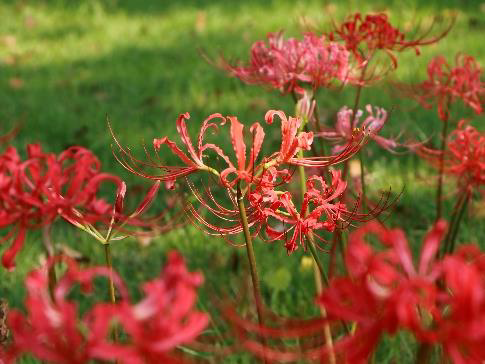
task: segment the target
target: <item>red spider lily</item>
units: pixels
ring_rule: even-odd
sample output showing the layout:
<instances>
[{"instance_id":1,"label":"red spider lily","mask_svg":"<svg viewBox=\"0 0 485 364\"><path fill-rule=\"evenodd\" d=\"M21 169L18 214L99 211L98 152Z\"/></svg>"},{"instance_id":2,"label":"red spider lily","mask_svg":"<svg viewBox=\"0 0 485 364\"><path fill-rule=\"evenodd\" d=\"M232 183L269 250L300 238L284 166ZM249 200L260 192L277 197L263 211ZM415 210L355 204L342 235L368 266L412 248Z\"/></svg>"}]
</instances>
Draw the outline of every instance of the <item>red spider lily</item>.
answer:
<instances>
[{"instance_id":1,"label":"red spider lily","mask_svg":"<svg viewBox=\"0 0 485 364\"><path fill-rule=\"evenodd\" d=\"M198 151L196 152L188 135L185 123L185 119L189 117L188 113L180 115L177 121L177 127L182 140L186 146L190 156L186 154L174 143L166 137L154 140L154 147L156 152L165 143L186 166L168 166L160 162L160 158L155 159L147 153L147 161L142 161L134 157L129 149L122 146L113 134L115 142L119 149L116 157L125 168L131 172L146 178L168 182L172 185L177 178L185 177L198 171L207 171L219 177L221 184L225 187L231 187L241 180L247 182L259 181L262 173L270 167L278 167L284 164L314 167L326 167L343 161L349 158L359 150L364 140L364 132L354 131L353 137L339 155L300 158L295 155L301 150L309 150L313 141L313 132L300 132L301 118L287 117L282 111L270 110L265 114L265 119L268 124L272 124L275 115L279 116L281 123L282 138L280 151L264 159L262 163L256 164L261 149L265 133L263 129L259 123L253 124L250 129L253 139L253 143L247 164L246 145L243 139L243 131L244 127L235 116L229 116L231 140L238 164L233 164L222 149L213 144L203 144L204 135L208 128L218 128L217 124L209 122L215 118L221 119L221 125L227 120L219 114L212 114L203 122L198 139ZM212 150L226 162L227 166L221 173L203 161L207 150ZM145 167L162 169L165 173L156 175L143 171ZM232 180L227 177L233 174L237 175Z\"/></svg>"},{"instance_id":2,"label":"red spider lily","mask_svg":"<svg viewBox=\"0 0 485 364\"><path fill-rule=\"evenodd\" d=\"M205 133L211 128L218 130L218 125L210 121L217 119L226 120L220 113L213 114L203 121L198 137L197 152L188 133L185 120L190 119L190 113L179 114L176 124L180 138L187 149L189 156L178 147L176 143L165 137L153 140L153 145L155 152L157 152L156 160L146 152L147 160L143 161L134 157L129 148L123 147L115 136L110 126L111 133L118 149L113 151L116 158L127 170L142 177L167 182L169 188L172 188L175 180L193 173L200 170L208 170L209 168L203 161L203 153L209 150L213 150L229 164L230 164L228 157L223 153L221 149L213 144L209 143L204 144ZM162 145L165 145L186 165L182 166L170 166L160 164L158 153ZM145 168L153 168L162 170L164 173L157 175L152 175L142 170Z\"/></svg>"},{"instance_id":3,"label":"red spider lily","mask_svg":"<svg viewBox=\"0 0 485 364\"><path fill-rule=\"evenodd\" d=\"M302 93L304 85L308 84L315 90L320 87L327 87L335 80L346 82L349 74L348 65L348 52L341 46L336 43L330 42L323 36L318 36L310 32L304 35L303 41L293 38L283 39L283 32L267 34L268 44L262 41L255 42L251 48L250 60L248 65L232 65L222 59L222 67L232 75L240 79L245 83L262 85L277 89L284 93Z\"/></svg>"},{"instance_id":4,"label":"red spider lily","mask_svg":"<svg viewBox=\"0 0 485 364\"><path fill-rule=\"evenodd\" d=\"M416 38L411 40L406 39L406 35L390 23L387 15L383 13L373 14L369 14L364 17L359 12L349 16L346 21L339 25L334 24L334 30L330 35L331 40L337 39L342 40L347 48L361 65L367 63L374 53L378 50L383 50L388 54L392 62L393 68L397 68L397 59L392 51L402 51L408 48L414 48L419 55L419 47L435 43L444 37L452 27L453 23L441 33L435 36L429 36L431 28Z\"/></svg>"},{"instance_id":5,"label":"red spider lily","mask_svg":"<svg viewBox=\"0 0 485 364\"><path fill-rule=\"evenodd\" d=\"M301 124L301 118L287 117L282 111L270 110L265 114L265 119L268 124L272 124L275 114L281 119L281 125L282 141L280 151L271 157L276 165L283 164L296 165L308 167L327 167L339 163L348 159L358 151L365 140L365 135L364 131L354 129L350 138L346 146L340 150L338 154L332 156L310 157L295 157L298 152L304 150L310 150L313 139L313 132L303 132L299 131Z\"/></svg>"},{"instance_id":6,"label":"red spider lily","mask_svg":"<svg viewBox=\"0 0 485 364\"><path fill-rule=\"evenodd\" d=\"M82 212L76 209L71 209L70 214L62 213L61 216L76 227L86 232L105 245L111 241L124 239L129 235L140 237L149 237L170 231L184 224L180 220L180 214L176 213L170 215L168 221L165 219L166 215L166 211L149 218L141 216L148 208L154 200L160 187L160 181L156 181L148 191L143 199L136 209L130 213L125 212L124 207L124 203L126 192L126 185L123 181L118 189L114 206L106 213L102 221L107 229L105 235L87 219ZM175 201L169 203L169 208L173 207ZM148 230L139 228L150 228L153 232ZM116 236L115 231L118 233Z\"/></svg>"},{"instance_id":7,"label":"red spider lily","mask_svg":"<svg viewBox=\"0 0 485 364\"><path fill-rule=\"evenodd\" d=\"M439 288L436 284L442 270L434 260L441 240L446 230L446 223L440 221L425 238L418 266L414 266L411 252L403 231L399 229L389 230L374 221L361 227L350 235L345 260L349 276L332 279L328 287L317 300L325 307L329 319L312 320L290 323L278 328L258 327L232 314L230 320L236 325L242 337L244 347L256 355L280 362L286 362L304 359L323 359L329 355L329 349L314 337L326 322L337 323L342 320L357 323L355 332L334 341L334 351L339 363L366 363L384 332L392 334L401 329L409 329L422 340L429 341L436 340L436 330L426 322L426 314L437 320L441 317L436 303L440 297ZM313 337L313 345L309 345L306 350L266 346L247 336L250 332L272 339L297 338L301 340ZM363 239L370 233L376 235L384 250L379 252Z\"/></svg>"},{"instance_id":8,"label":"red spider lily","mask_svg":"<svg viewBox=\"0 0 485 364\"><path fill-rule=\"evenodd\" d=\"M445 289L442 301L442 306L446 307L446 311L436 325L436 341L442 344L448 356L456 363L481 363L485 355L485 349L483 345L485 341L485 333L483 326L485 319L485 279L484 275L485 261L485 256L475 245L462 246L454 255L447 255L441 264Z\"/></svg>"},{"instance_id":9,"label":"red spider lily","mask_svg":"<svg viewBox=\"0 0 485 364\"><path fill-rule=\"evenodd\" d=\"M272 124L275 114L281 119L281 147L276 159L277 164L290 163L294 160L295 155L301 150L309 150L313 141L313 132L300 132L301 120L299 117L291 117L287 118L284 112L275 110L270 110L265 114L265 119L268 124Z\"/></svg>"},{"instance_id":10,"label":"red spider lily","mask_svg":"<svg viewBox=\"0 0 485 364\"><path fill-rule=\"evenodd\" d=\"M467 124L465 120L461 120L458 124L458 127L448 136L447 148L444 152L444 172L457 177L460 185L464 188L482 187L485 183L485 136L483 132L480 132L473 127ZM430 149L423 146L417 149L418 154L427 160L433 165L439 167L441 151Z\"/></svg>"},{"instance_id":11,"label":"red spider lily","mask_svg":"<svg viewBox=\"0 0 485 364\"><path fill-rule=\"evenodd\" d=\"M337 144L331 149L334 154L340 153L347 148L349 144L353 143L355 139L355 129L361 129L368 137L376 142L381 147L391 152L395 152L400 145L395 139L385 138L377 134L381 131L388 119L388 112L382 108L374 107L374 111L371 105L367 105L366 108L368 115L362 122L363 110L357 110L352 121L353 110L345 106L337 113L337 119L335 129L330 129L315 134L316 137L321 137Z\"/></svg>"},{"instance_id":12,"label":"red spider lily","mask_svg":"<svg viewBox=\"0 0 485 364\"><path fill-rule=\"evenodd\" d=\"M441 120L447 119L451 103L456 99L461 99L463 103L475 111L476 115L482 113L483 109L483 100L485 93L485 87L481 79L482 70L473 57L459 53L455 59L455 66L450 65L443 56L438 56L431 60L428 66L428 79L414 87L409 93L421 103L424 107L429 108L435 103L438 109L438 113Z\"/></svg>"},{"instance_id":13,"label":"red spider lily","mask_svg":"<svg viewBox=\"0 0 485 364\"><path fill-rule=\"evenodd\" d=\"M26 302L27 316L16 310L11 310L8 317L9 326L13 334L13 341L7 353L10 362L24 353L30 353L40 359L55 363L86 363L93 359L115 359L116 355L107 350L111 346L106 340L110 321L112 317L108 309L98 310L95 317L89 311L80 319L78 318L77 305L66 298L73 283L79 283L85 288L89 286L92 278L97 275L110 275L106 268L92 268L80 272L73 261L67 259L68 269L55 288L53 295L55 302L53 302L49 294L47 269L40 269L32 271L27 277L26 281L27 295ZM119 287L126 297L127 295L121 283ZM98 355L103 348L103 355Z\"/></svg>"},{"instance_id":14,"label":"red spider lily","mask_svg":"<svg viewBox=\"0 0 485 364\"><path fill-rule=\"evenodd\" d=\"M254 168L256 159L257 159L264 139L264 131L260 124L256 122L251 126L250 131L253 136L253 145L250 152L250 158L247 168L246 165L246 146L244 142L243 131L244 125L240 123L236 117L232 116L227 116L231 124L230 130L231 140L237 160L238 168L235 168L229 161L229 167L222 171L220 175L220 178L224 186L234 186L240 179L250 183L253 180L255 172ZM232 181L228 181L228 176L234 173L238 176Z\"/></svg>"},{"instance_id":15,"label":"red spider lily","mask_svg":"<svg viewBox=\"0 0 485 364\"><path fill-rule=\"evenodd\" d=\"M341 179L341 171L331 170L332 180L330 186L319 176L312 176L308 178L306 185L307 191L304 196L300 210L296 209L290 193L286 192L279 194L277 200L270 195L268 199L271 203L271 208L264 210L266 217L264 221L265 231L270 241L285 240L285 246L289 255L300 246L306 247L305 240L310 234L321 242L327 242L319 233L323 231L333 232L338 225L349 224L359 221L366 221L374 218L390 206L386 200L379 202L376 207L366 214L359 213L348 209L345 203L340 202L340 198L347 188L347 183ZM269 218L274 219L283 225L283 229L274 227L273 223L268 221ZM292 236L288 239L288 234L293 230Z\"/></svg>"},{"instance_id":16,"label":"red spider lily","mask_svg":"<svg viewBox=\"0 0 485 364\"><path fill-rule=\"evenodd\" d=\"M124 300L118 304L96 303L83 317L79 318L75 303L67 299L68 294L74 284L78 283L85 288L90 288L94 277L100 275L107 276L113 274L106 267L99 267L82 270L78 269L73 261L67 259L68 269L54 289L54 303L49 296L47 270L41 269L31 272L27 279L27 316L13 309L9 314L8 321L13 334L13 342L7 352L7 363L25 353L30 353L39 359L55 363L87 363L93 360L116 360L120 362L130 364L163 362L168 363L182 363L174 351L177 345L187 344L194 340L208 324L208 315L195 310L196 289L202 282L202 275L188 272L183 259L178 253L171 252L166 267L161 277L145 284L146 297L137 304L131 304L129 295L117 275L113 276ZM130 339L126 342L113 342L108 339L110 326L117 319Z\"/></svg>"},{"instance_id":17,"label":"red spider lily","mask_svg":"<svg viewBox=\"0 0 485 364\"><path fill-rule=\"evenodd\" d=\"M124 349L123 361L127 363L167 363L174 362L173 350L176 346L189 343L195 339L208 324L208 315L195 310L194 307L197 296L195 289L203 283L203 277L200 273L189 273L182 257L176 253L171 253L161 278L156 279L144 284L145 298L135 305L129 305L122 301L118 317L125 331L132 338L129 346Z\"/></svg>"},{"instance_id":18,"label":"red spider lily","mask_svg":"<svg viewBox=\"0 0 485 364\"><path fill-rule=\"evenodd\" d=\"M27 147L27 159L22 161L15 148L9 147L0 157L0 227L11 227L10 231L2 240L7 240L16 235L10 248L5 251L2 257L2 264L9 269L13 269L15 257L23 245L27 230L50 224L60 215L70 216L74 208L82 210L86 220L92 222L102 219L110 209L110 205L97 197L97 192L101 183L111 181L118 185L120 181L118 177L100 172L100 162L89 150L78 147L69 148L58 156L51 154L44 153L40 145L32 144Z\"/></svg>"}]
</instances>

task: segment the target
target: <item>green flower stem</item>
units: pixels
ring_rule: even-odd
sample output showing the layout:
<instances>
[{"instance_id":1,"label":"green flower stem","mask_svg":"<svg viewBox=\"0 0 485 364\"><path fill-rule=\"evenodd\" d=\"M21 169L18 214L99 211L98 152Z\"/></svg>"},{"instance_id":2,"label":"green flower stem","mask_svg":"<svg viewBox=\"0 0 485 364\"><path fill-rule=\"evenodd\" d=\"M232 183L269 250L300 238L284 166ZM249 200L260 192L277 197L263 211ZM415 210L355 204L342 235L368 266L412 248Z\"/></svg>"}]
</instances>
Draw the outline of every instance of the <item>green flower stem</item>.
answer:
<instances>
[{"instance_id":1,"label":"green flower stem","mask_svg":"<svg viewBox=\"0 0 485 364\"><path fill-rule=\"evenodd\" d=\"M239 182L237 185L237 199L241 222L242 223L246 246L247 255L249 263L251 276L253 287L253 292L256 305L259 324L263 325L264 321L263 316L263 303L262 299L260 283L259 279L253 245L248 223L244 201L244 198L241 192L241 187Z\"/></svg>"},{"instance_id":2,"label":"green flower stem","mask_svg":"<svg viewBox=\"0 0 485 364\"><path fill-rule=\"evenodd\" d=\"M113 280L112 269L112 258L111 253L110 244L111 243L107 242L104 244L105 257L106 261L106 265L109 271L109 290L110 300L112 304L115 304L116 302L115 288ZM118 331L117 326L114 326L113 331L113 339L116 343L118 340Z\"/></svg>"},{"instance_id":3,"label":"green flower stem","mask_svg":"<svg viewBox=\"0 0 485 364\"><path fill-rule=\"evenodd\" d=\"M441 153L439 161L439 173L437 189L436 200L436 222L442 217L442 198L444 167L444 155L446 144L447 133L448 125L448 120L449 110L448 110L443 121L442 133L441 148L440 147Z\"/></svg>"},{"instance_id":4,"label":"green flower stem","mask_svg":"<svg viewBox=\"0 0 485 364\"><path fill-rule=\"evenodd\" d=\"M314 261L314 276L317 293L320 294L323 292L323 281L327 287L328 285L328 278L316 250L313 234L307 234L308 242L308 246ZM328 360L330 364L335 364L336 360L333 345L332 334L329 323L324 323L324 330L325 344L329 352ZM305 171L303 166L299 166L300 184L300 188L302 201L306 192L306 178ZM326 318L327 316L326 310L324 306L320 304L320 310L322 318ZM299 158L303 157L303 151L299 150Z\"/></svg>"},{"instance_id":5,"label":"green flower stem","mask_svg":"<svg viewBox=\"0 0 485 364\"><path fill-rule=\"evenodd\" d=\"M455 243L456 239L463 216L467 208L468 203L471 197L471 192L465 189L464 195L462 199L461 205L455 213L456 217L452 220L455 220L453 226L450 226L450 229L447 235L446 244L447 242L448 249L447 253L449 254L453 253L455 247Z\"/></svg>"}]
</instances>

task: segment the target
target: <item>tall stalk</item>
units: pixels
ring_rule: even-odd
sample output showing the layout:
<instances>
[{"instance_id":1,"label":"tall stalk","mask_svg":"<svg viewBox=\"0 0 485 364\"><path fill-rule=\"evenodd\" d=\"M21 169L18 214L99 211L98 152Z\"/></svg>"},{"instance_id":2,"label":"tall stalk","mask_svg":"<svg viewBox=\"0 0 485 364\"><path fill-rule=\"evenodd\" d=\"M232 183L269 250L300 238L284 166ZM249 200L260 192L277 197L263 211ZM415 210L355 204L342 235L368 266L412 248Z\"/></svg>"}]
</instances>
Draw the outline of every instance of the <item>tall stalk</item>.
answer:
<instances>
[{"instance_id":1,"label":"tall stalk","mask_svg":"<svg viewBox=\"0 0 485 364\"><path fill-rule=\"evenodd\" d=\"M323 283L328 286L328 278L321 262L318 256L315 246L314 238L312 234L308 232L307 236L308 240L308 246L314 262L313 267L316 290L319 295L323 293ZM330 364L336 364L336 360L333 345L332 334L329 323L324 323L324 330L325 344L329 353L329 357L328 359ZM300 184L300 189L302 201L306 192L306 178L305 171L303 166L299 166ZM320 311L322 318L326 319L327 315L326 310L324 306L320 304ZM299 158L303 157L303 153L300 149L299 154Z\"/></svg>"},{"instance_id":2,"label":"tall stalk","mask_svg":"<svg viewBox=\"0 0 485 364\"><path fill-rule=\"evenodd\" d=\"M246 245L246 250L249 263L251 276L253 287L253 292L256 305L259 324L263 325L264 321L263 316L263 304L260 285L253 245L248 223L243 195L242 195L240 183L237 183L237 200L240 216L241 223L243 227L243 229Z\"/></svg>"},{"instance_id":3,"label":"tall stalk","mask_svg":"<svg viewBox=\"0 0 485 364\"><path fill-rule=\"evenodd\" d=\"M109 290L110 300L112 304L116 304L116 299L115 288L113 278L112 263L112 259L110 246L109 239L104 245L103 243L104 246L106 265L109 271ZM115 342L118 341L118 331L117 326L114 326L112 334L113 334L113 339Z\"/></svg>"},{"instance_id":4,"label":"tall stalk","mask_svg":"<svg viewBox=\"0 0 485 364\"><path fill-rule=\"evenodd\" d=\"M461 222L467 208L468 203L471 197L471 192L466 188L463 194L455 207L452 219L448 233L446 237L445 244L446 249L444 253L448 253L449 254L453 253L455 246L456 237L458 233Z\"/></svg>"},{"instance_id":5,"label":"tall stalk","mask_svg":"<svg viewBox=\"0 0 485 364\"><path fill-rule=\"evenodd\" d=\"M446 117L443 121L442 136L441 146L440 148L441 152L439 162L439 173L437 189L436 200L436 222L442 217L442 196L444 168L444 153L446 144L446 140L448 125L448 118L446 113Z\"/></svg>"}]
</instances>

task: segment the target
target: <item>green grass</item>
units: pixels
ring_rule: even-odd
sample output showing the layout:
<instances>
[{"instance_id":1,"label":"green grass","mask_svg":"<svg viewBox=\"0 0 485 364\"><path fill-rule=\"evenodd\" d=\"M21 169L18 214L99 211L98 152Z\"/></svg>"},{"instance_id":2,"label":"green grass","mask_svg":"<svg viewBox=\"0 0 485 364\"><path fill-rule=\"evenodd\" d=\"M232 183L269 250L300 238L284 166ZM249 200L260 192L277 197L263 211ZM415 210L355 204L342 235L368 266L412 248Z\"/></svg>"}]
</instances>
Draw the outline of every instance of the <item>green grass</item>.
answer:
<instances>
[{"instance_id":1,"label":"green grass","mask_svg":"<svg viewBox=\"0 0 485 364\"><path fill-rule=\"evenodd\" d=\"M58 153L68 146L78 144L92 149L102 161L105 170L119 175L131 185L146 183L121 168L112 156L106 120L108 116L121 142L138 148L144 139L148 144L153 138L168 135L176 139L175 121L179 113L189 111L191 130L195 133L201 120L215 112L236 116L247 124L262 120L267 109L280 109L293 113L291 97L257 87L245 85L207 64L199 55L202 50L214 58L221 52L230 59L247 58L249 46L256 40L264 38L266 33L283 29L290 35L298 35L302 16L308 17L323 29L329 29L331 16L339 20L350 11L388 11L396 24L408 28L415 21L429 22L433 15L455 10L458 14L455 28L439 44L423 48L419 57L411 50L399 55L399 67L393 78L406 82L415 82L424 78L428 61L437 54L444 54L451 61L458 51L473 55L483 66L485 58L483 43L485 10L481 1L415 1L406 6L400 1L370 1L361 6L357 1L331 4L319 1L154 1L3 1L0 5L2 20L0 24L0 131L19 122L23 129L12 143L23 150L27 143L40 142L47 151ZM247 269L244 251L230 247L221 239L207 237L191 226L159 237L145 248L132 239L113 245L114 265L135 293L139 283L159 274L168 249L179 249L187 258L190 268L203 270L207 281L201 292L200 307L213 312L219 301L242 293ZM400 226L406 230L413 246L417 247L434 218L434 184L430 181L435 172L411 155L393 156L371 147L367 167L372 189L392 187L393 191L405 190L388 222L392 226ZM309 316L316 314L312 272L301 267L302 249L289 257L279 243L267 245L257 241L255 245L266 303L279 314ZM389 86L384 85L371 90L364 90L362 102L395 109L389 126L383 133L396 134L403 128L420 138L437 133L440 123L434 110L422 110L411 101L399 99ZM40 233L32 232L17 259L18 267L12 274L0 269L0 297L7 297L12 306L20 307L25 294L22 283L26 273L37 264L41 252ZM58 223L53 234L55 241L65 243L88 256L93 263L103 264L102 247L89 238ZM404 334L386 341L377 354L378 362L409 362L415 348L413 342ZM459 241L484 242L485 234L478 204L473 204L460 232ZM319 107L330 116L344 104L352 105L354 90L322 91L319 95ZM281 268L290 277L287 287L278 287L271 282L282 280L270 276ZM473 118L476 126L484 121L458 105L456 115ZM448 199L446 212L451 210L453 199ZM451 180L446 192L454 192ZM163 199L168 193L163 191L158 198Z\"/></svg>"}]
</instances>

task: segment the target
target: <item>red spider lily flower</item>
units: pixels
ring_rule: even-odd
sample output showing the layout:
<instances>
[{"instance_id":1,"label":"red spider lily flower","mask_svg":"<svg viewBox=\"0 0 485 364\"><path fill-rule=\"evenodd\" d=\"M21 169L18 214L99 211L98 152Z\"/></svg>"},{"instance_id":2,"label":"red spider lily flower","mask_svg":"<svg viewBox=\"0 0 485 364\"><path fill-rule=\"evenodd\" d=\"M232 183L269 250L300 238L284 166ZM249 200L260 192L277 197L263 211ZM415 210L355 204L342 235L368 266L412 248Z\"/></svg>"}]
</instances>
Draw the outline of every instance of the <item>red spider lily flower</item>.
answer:
<instances>
[{"instance_id":1,"label":"red spider lily flower","mask_svg":"<svg viewBox=\"0 0 485 364\"><path fill-rule=\"evenodd\" d=\"M147 157L147 161L143 161L134 157L129 148L123 147L115 136L110 126L111 133L118 149L113 151L116 158L126 169L133 173L146 178L163 181L168 183L169 188L173 187L174 181L178 178L184 177L200 170L207 170L210 168L203 162L203 154L205 151L212 150L225 160L229 166L230 163L228 157L223 153L221 149L213 144L209 143L204 144L205 133L211 128L218 130L218 125L210 121L217 119L226 120L220 113L213 114L203 121L198 137L197 152L188 133L185 120L190 119L190 114L186 113L179 116L176 123L178 132L183 143L187 149L189 156L178 147L176 143L165 137L153 140L153 146L157 156L156 160L146 152ZM160 165L158 153L162 145L166 145L172 152L176 156L186 165L183 166L176 166ZM152 175L142 170L148 167L162 170L164 173L157 175Z\"/></svg>"},{"instance_id":2,"label":"red spider lily flower","mask_svg":"<svg viewBox=\"0 0 485 364\"><path fill-rule=\"evenodd\" d=\"M338 199L346 189L347 183L341 179L341 171L332 171L332 186L328 186L321 177L317 176L310 177L307 182L307 192L305 193L300 212L294 207L290 192L285 192L279 198L279 205L277 209L270 215L282 223L290 226L280 231L267 224L266 231L271 241L286 239L285 246L289 255L295 251L299 244L305 248L305 240L309 234L319 238L314 232L321 230L332 232L347 211L345 204L339 202ZM289 240L285 237L293 230L293 235ZM317 184L321 185L321 189L316 188Z\"/></svg>"},{"instance_id":3,"label":"red spider lily flower","mask_svg":"<svg viewBox=\"0 0 485 364\"><path fill-rule=\"evenodd\" d=\"M482 70L473 57L459 53L455 59L455 66L450 65L443 56L438 56L431 60L428 66L428 79L414 87L410 93L412 97L416 98L424 107L429 108L435 103L438 109L438 113L441 120L447 119L450 105L457 99L461 99L463 103L475 111L476 115L482 113L485 93L485 87L481 79Z\"/></svg>"},{"instance_id":4,"label":"red spider lily flower","mask_svg":"<svg viewBox=\"0 0 485 364\"><path fill-rule=\"evenodd\" d=\"M381 201L368 215L349 210L345 204L340 202L340 198L347 188L347 183L341 178L341 171L331 170L332 180L330 186L319 176L312 176L308 178L306 185L307 191L304 195L300 210L297 210L289 192L283 192L274 197L270 193L266 200L271 204L264 204L265 199L260 197L257 216L264 219L261 223L265 225L265 233L269 236L269 241L284 240L288 255L294 252L300 245L306 248L305 241L310 234L317 239L317 247L319 243L327 241L319 234L324 231L333 232L338 224L350 224L357 221L366 221L373 218L389 207L386 201ZM272 219L283 225L283 229L273 224ZM256 203L251 203L251 207L255 207ZM291 238L287 236L292 232Z\"/></svg>"},{"instance_id":5,"label":"red spider lily flower","mask_svg":"<svg viewBox=\"0 0 485 364\"><path fill-rule=\"evenodd\" d=\"M485 255L474 245L463 245L455 254L446 256L442 263L444 287L445 286L442 305L446 308L446 312L437 323L436 327L437 335L436 341L442 344L445 351L454 363L480 363L485 356L485 349L483 345L485 334L483 327L485 320L485 278L484 274L485 262Z\"/></svg>"},{"instance_id":6,"label":"red spider lily flower","mask_svg":"<svg viewBox=\"0 0 485 364\"><path fill-rule=\"evenodd\" d=\"M291 163L297 153L301 150L310 150L313 139L313 132L302 132L299 130L301 125L301 119L297 117L291 117L287 118L284 112L275 110L270 110L265 114L265 119L268 124L272 124L275 114L281 119L281 132L282 138L280 150L276 158L277 164Z\"/></svg>"},{"instance_id":7,"label":"red spider lily flower","mask_svg":"<svg viewBox=\"0 0 485 364\"><path fill-rule=\"evenodd\" d=\"M353 120L351 120L354 111L345 106L337 113L337 119L335 129L329 129L315 134L316 137L321 137L336 144L332 149L332 153L336 154L340 153L347 148L349 144L353 143L355 139L355 129L361 129L368 137L376 142L381 147L391 152L395 152L397 147L402 146L395 139L385 138L377 134L382 130L389 118L387 111L382 108L376 107L372 108L371 104L366 106L368 116L363 120L361 120L363 113L362 109L357 111Z\"/></svg>"},{"instance_id":8,"label":"red spider lily flower","mask_svg":"<svg viewBox=\"0 0 485 364\"><path fill-rule=\"evenodd\" d=\"M207 314L197 311L194 307L197 296L196 289L204 282L201 274L188 272L184 260L178 253L173 252L169 255L167 264L161 277L144 284L145 298L135 305L127 305L122 302L118 317L124 329L131 339L131 343L126 349L123 359L125 363L140 363L173 362L173 350L176 346L190 343L203 331L208 324L208 318Z\"/></svg>"},{"instance_id":9,"label":"red spider lily flower","mask_svg":"<svg viewBox=\"0 0 485 364\"><path fill-rule=\"evenodd\" d=\"M93 360L117 360L122 363L132 364L161 362L174 364L182 362L175 351L177 345L188 344L196 338L208 324L208 315L195 310L196 289L202 282L202 275L188 272L183 259L178 253L172 251L161 277L145 284L146 297L137 304L131 304L129 296L120 278L104 267L98 267L80 270L73 261L67 259L68 269L55 288L53 302L49 296L47 270L41 269L31 272L27 279L27 316L14 309L9 314L8 321L13 334L13 341L7 352L8 363L25 353L30 353L39 359L55 363L87 363ZM78 282L83 288L91 288L94 276L107 276L112 275L122 296L122 300L119 304L97 303L91 307L83 317L79 317L76 304L67 298L72 286ZM125 342L113 342L108 339L110 326L116 319L130 339Z\"/></svg>"},{"instance_id":10,"label":"red spider lily flower","mask_svg":"<svg viewBox=\"0 0 485 364\"><path fill-rule=\"evenodd\" d=\"M308 167L325 167L337 164L348 159L360 149L365 139L365 135L364 131L354 129L352 135L347 144L338 154L330 156L310 157L296 157L299 151L310 150L313 142L313 132L305 132L299 131L301 124L301 119L292 117L287 118L284 112L275 110L270 110L265 114L265 119L268 124L272 124L275 114L281 119L281 129L282 139L280 151L271 156L271 161L267 162L266 166L274 164L277 165L283 164L296 165Z\"/></svg>"},{"instance_id":11,"label":"red spider lily flower","mask_svg":"<svg viewBox=\"0 0 485 364\"><path fill-rule=\"evenodd\" d=\"M78 283L85 288L89 287L92 278L97 275L110 275L106 268L93 268L80 272L73 261L67 260L68 270L55 288L53 295L55 302L53 302L49 294L47 269L40 269L32 271L27 277L26 281L27 295L26 302L27 316L16 310L11 310L8 317L9 326L13 335L13 342L7 353L8 357L11 361L25 353L31 353L39 359L55 363L86 363L95 358L101 359L106 358L113 359L117 357L107 352L100 357L97 352L108 343L104 343L108 334L108 326L113 315L99 314L93 317L89 311L82 319L78 319L77 305L66 298L73 284ZM121 291L126 295L123 285L119 284Z\"/></svg>"},{"instance_id":12,"label":"red spider lily flower","mask_svg":"<svg viewBox=\"0 0 485 364\"><path fill-rule=\"evenodd\" d=\"M425 238L417 268L413 263L412 255L403 231L399 229L389 230L375 222L368 223L350 235L345 260L350 277L342 277L331 282L329 288L320 298L330 317L357 322L357 329L354 335L346 337L336 344L335 349L341 351L349 362L358 362L367 360L384 332L393 334L399 329L408 328L421 340L430 340L433 336L432 329L426 324L425 313L438 320L440 314L436 303L439 295L436 283L440 275L440 270L434 261L440 242L446 231L446 223L440 220ZM374 234L386 250L377 253L364 239L369 233Z\"/></svg>"},{"instance_id":13,"label":"red spider lily flower","mask_svg":"<svg viewBox=\"0 0 485 364\"><path fill-rule=\"evenodd\" d=\"M117 185L120 181L118 177L100 172L100 161L87 149L76 147L69 148L58 156L51 154L44 153L40 145L32 144L27 147L27 159L22 161L15 148L9 147L0 157L0 227L10 227L10 232L1 240L5 241L15 236L11 247L5 251L2 257L2 264L9 269L13 269L15 257L22 247L24 242L27 230L50 224L60 215L70 215L74 208L81 210L88 222L95 222L108 216L104 215L110 210L110 206L104 200L97 198L97 192L101 183L109 180Z\"/></svg>"},{"instance_id":14,"label":"red spider lily flower","mask_svg":"<svg viewBox=\"0 0 485 364\"><path fill-rule=\"evenodd\" d=\"M231 124L230 129L231 140L237 160L238 169L236 168L230 163L228 168L222 171L220 175L220 178L224 186L233 186L237 181L242 180L249 182L253 180L255 172L254 168L263 142L265 133L260 124L256 122L251 126L250 131L253 136L253 145L250 152L250 158L247 168L246 165L246 146L244 142L243 131L244 125L239 122L236 116L227 116ZM228 180L228 176L236 172L237 177L231 181Z\"/></svg>"},{"instance_id":15,"label":"red spider lily flower","mask_svg":"<svg viewBox=\"0 0 485 364\"><path fill-rule=\"evenodd\" d=\"M318 36L310 32L304 35L303 41L293 38L283 39L283 32L267 34L268 44L262 41L255 42L251 48L250 60L248 65L231 65L226 61L222 59L222 67L232 75L240 79L245 83L262 85L277 89L284 93L302 93L304 85L308 84L315 90L320 87L327 87L335 80L346 82L349 74L348 65L348 52L340 45L329 41L323 36Z\"/></svg>"},{"instance_id":16,"label":"red spider lily flower","mask_svg":"<svg viewBox=\"0 0 485 364\"><path fill-rule=\"evenodd\" d=\"M339 25L334 24L334 31L329 36L331 40L338 39L343 41L346 47L355 57L359 64L363 65L369 61L369 60L377 50L382 50L386 52L391 59L393 68L397 68L397 59L392 51L402 51L408 48L414 48L419 55L419 47L435 43L441 39L448 33L452 26L453 22L444 31L437 35L433 36L429 36L432 27L416 38L411 40L406 39L406 35L390 23L387 15L383 13L373 14L369 14L364 17L359 12L349 16L346 21Z\"/></svg>"},{"instance_id":17,"label":"red spider lily flower","mask_svg":"<svg viewBox=\"0 0 485 364\"><path fill-rule=\"evenodd\" d=\"M483 132L480 132L473 127L467 124L466 120L462 120L458 123L458 127L449 135L444 156L444 172L457 177L461 188L479 188L485 184L485 136ZM430 149L423 146L417 149L417 153L425 159L429 161L433 166L439 167L441 151Z\"/></svg>"},{"instance_id":18,"label":"red spider lily flower","mask_svg":"<svg viewBox=\"0 0 485 364\"><path fill-rule=\"evenodd\" d=\"M231 308L225 311L229 321L235 328L242 345L250 352L259 357L280 362L293 362L303 360L326 360L330 350L319 339L324 323L354 322L356 330L334 341L333 351L338 363L367 363L383 334L394 334L401 329L410 331L418 341L429 345L438 344L443 346L445 355L455 363L481 363L485 354L483 325L485 318L485 255L474 245L464 245L452 255L448 255L441 261L436 261L436 254L446 230L446 223L440 219L425 237L416 266L404 232L398 228L390 230L373 221L363 226L351 234L345 255L345 263L349 275L332 279L328 287L317 300L325 307L329 319L288 320L276 327L264 327L243 319ZM301 343L311 340L304 350L300 347L293 349L279 340L297 339ZM381 246L377 249L364 239L370 234L374 235ZM265 343L254 335L265 338Z\"/></svg>"}]
</instances>

